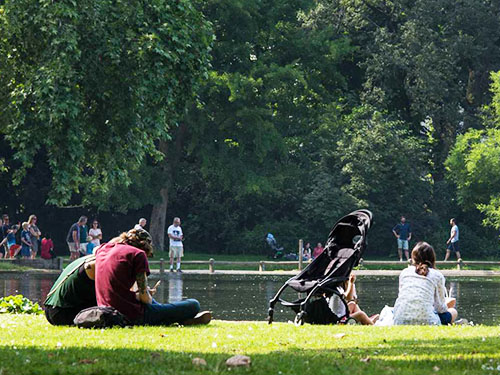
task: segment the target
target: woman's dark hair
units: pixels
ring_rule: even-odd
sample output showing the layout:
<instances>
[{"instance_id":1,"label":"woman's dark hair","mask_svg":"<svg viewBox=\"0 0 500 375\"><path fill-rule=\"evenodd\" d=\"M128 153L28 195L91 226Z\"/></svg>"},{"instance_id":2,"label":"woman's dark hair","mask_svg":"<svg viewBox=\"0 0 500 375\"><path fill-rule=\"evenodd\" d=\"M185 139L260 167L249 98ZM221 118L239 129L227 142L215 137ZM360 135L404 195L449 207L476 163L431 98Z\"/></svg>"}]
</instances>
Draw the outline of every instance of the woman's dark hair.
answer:
<instances>
[{"instance_id":1,"label":"woman's dark hair","mask_svg":"<svg viewBox=\"0 0 500 375\"><path fill-rule=\"evenodd\" d=\"M430 268L435 268L436 256L433 247L426 242L418 242L413 249L411 255L412 260L416 268L416 273L423 276L427 276Z\"/></svg>"},{"instance_id":2,"label":"woman's dark hair","mask_svg":"<svg viewBox=\"0 0 500 375\"><path fill-rule=\"evenodd\" d=\"M138 229L132 229L127 232L123 232L120 236L110 242L123 243L135 247L144 251L148 257L153 257L153 251L152 240L151 236L147 231Z\"/></svg>"},{"instance_id":3,"label":"woman's dark hair","mask_svg":"<svg viewBox=\"0 0 500 375\"><path fill-rule=\"evenodd\" d=\"M97 223L97 227L100 228L101 228L100 223L97 219L94 219L92 222L92 227L94 223Z\"/></svg>"}]
</instances>

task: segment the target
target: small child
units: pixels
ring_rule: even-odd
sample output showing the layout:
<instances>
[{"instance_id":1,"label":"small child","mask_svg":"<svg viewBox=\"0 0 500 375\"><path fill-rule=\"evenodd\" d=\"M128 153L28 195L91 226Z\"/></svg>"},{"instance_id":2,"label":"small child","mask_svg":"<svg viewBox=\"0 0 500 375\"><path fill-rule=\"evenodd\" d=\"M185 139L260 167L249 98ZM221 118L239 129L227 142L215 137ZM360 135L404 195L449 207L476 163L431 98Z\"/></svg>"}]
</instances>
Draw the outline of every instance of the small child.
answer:
<instances>
[{"instance_id":1,"label":"small child","mask_svg":"<svg viewBox=\"0 0 500 375\"><path fill-rule=\"evenodd\" d=\"M18 224L10 228L8 232L6 237L4 239L0 244L0 246L2 246L6 245L7 251L5 255L5 258L15 258L22 247L16 243L16 234L19 228Z\"/></svg>"},{"instance_id":2,"label":"small child","mask_svg":"<svg viewBox=\"0 0 500 375\"><path fill-rule=\"evenodd\" d=\"M95 247L95 244L92 242L91 242L93 238L90 236L88 236L87 239L86 251L86 255L94 254L93 253Z\"/></svg>"},{"instance_id":3,"label":"small child","mask_svg":"<svg viewBox=\"0 0 500 375\"><path fill-rule=\"evenodd\" d=\"M31 250L32 246L30 233L29 230L29 225L27 222L23 222L22 227L23 229L21 233L21 240L22 244L21 251L21 256L26 259L30 258L31 256Z\"/></svg>"}]
</instances>

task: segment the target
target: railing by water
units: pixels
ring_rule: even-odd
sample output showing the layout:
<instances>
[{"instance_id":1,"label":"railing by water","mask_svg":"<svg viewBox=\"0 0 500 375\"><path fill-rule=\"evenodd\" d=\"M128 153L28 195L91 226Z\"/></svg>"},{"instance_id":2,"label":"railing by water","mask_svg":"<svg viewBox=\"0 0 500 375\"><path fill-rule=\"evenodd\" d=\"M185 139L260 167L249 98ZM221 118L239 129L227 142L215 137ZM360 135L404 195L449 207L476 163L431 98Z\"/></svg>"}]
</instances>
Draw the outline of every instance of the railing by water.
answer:
<instances>
[{"instance_id":1,"label":"railing by water","mask_svg":"<svg viewBox=\"0 0 500 375\"><path fill-rule=\"evenodd\" d=\"M213 274L218 266L231 266L235 268L246 267L256 269L260 272L266 271L266 266L272 266L275 270L277 266L295 266L294 269L301 271L305 265L306 266L312 261L272 261L268 260L264 261L217 261L212 258L208 260L201 260L183 261L182 265L204 265L208 267L208 272ZM457 270L462 270L464 266L500 266L500 261L469 261L460 259L456 261L437 261L435 265L455 265ZM361 259L359 263L360 266L398 266L410 264L409 262L393 261L366 260ZM159 272L162 274L168 271L169 261L162 258L157 261L149 261L150 266L159 266ZM57 258L61 260L58 263L62 269L65 265L70 263L69 259Z\"/></svg>"}]
</instances>

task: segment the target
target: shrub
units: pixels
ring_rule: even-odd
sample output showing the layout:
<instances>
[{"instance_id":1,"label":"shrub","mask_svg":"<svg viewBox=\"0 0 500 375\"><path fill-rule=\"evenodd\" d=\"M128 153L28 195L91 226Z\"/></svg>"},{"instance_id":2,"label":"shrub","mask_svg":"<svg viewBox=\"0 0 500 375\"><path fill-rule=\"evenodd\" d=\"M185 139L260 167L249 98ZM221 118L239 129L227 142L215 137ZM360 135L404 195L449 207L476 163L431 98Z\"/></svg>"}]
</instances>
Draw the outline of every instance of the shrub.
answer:
<instances>
[{"instance_id":1,"label":"shrub","mask_svg":"<svg viewBox=\"0 0 500 375\"><path fill-rule=\"evenodd\" d=\"M11 296L0 298L0 313L30 314L42 314L43 312L40 306L22 295Z\"/></svg>"}]
</instances>

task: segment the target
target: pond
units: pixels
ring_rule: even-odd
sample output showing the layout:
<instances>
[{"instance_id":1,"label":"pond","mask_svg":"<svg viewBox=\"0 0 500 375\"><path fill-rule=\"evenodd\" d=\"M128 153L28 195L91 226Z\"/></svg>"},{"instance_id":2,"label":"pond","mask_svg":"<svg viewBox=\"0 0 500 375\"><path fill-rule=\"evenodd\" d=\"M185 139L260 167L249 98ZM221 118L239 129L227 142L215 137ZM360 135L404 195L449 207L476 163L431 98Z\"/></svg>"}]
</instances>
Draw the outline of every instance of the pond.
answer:
<instances>
[{"instance_id":1,"label":"pond","mask_svg":"<svg viewBox=\"0 0 500 375\"><path fill-rule=\"evenodd\" d=\"M186 297L199 299L203 309L212 309L215 319L234 320L266 320L268 302L288 277L284 276L236 275L219 275L167 274L160 285L156 298L160 302L172 302ZM477 324L495 325L500 324L500 279L488 279L484 278L468 279L447 279L447 286L453 297L457 298L457 308L461 317L465 317ZM356 284L360 307L369 314L377 313L387 304L392 306L397 296L397 277L358 277ZM17 274L0 274L0 295L22 294L35 301L42 302L58 275L33 275L25 273ZM291 310L277 305L275 311L275 321L293 320L294 315ZM298 295L291 292L284 296L294 300Z\"/></svg>"}]
</instances>

